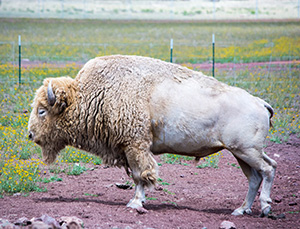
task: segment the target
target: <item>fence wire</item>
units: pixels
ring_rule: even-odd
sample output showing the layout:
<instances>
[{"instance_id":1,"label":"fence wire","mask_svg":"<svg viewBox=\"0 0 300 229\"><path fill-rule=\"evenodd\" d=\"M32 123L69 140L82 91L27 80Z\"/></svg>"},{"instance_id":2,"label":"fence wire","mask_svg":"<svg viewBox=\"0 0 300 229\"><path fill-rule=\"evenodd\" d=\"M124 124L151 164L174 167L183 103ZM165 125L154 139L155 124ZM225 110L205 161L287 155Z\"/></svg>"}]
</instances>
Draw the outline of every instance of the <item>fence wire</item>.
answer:
<instances>
[{"instance_id":1,"label":"fence wire","mask_svg":"<svg viewBox=\"0 0 300 229\"><path fill-rule=\"evenodd\" d=\"M147 56L168 61L170 60L170 44L168 40L164 44L158 43L84 43L56 42L52 43L34 42L22 42L22 70L31 67L48 67L52 69L59 69L63 67L70 66L76 68L80 67L89 60L97 56L103 56L116 54L137 55ZM252 56L247 53L241 53L241 47L229 43L221 42L217 42L215 48L216 55L215 59L216 65L215 64L216 76L221 74L228 76L238 77L237 71L241 69L250 68L256 66L262 66L266 69L265 76L268 77L271 71L288 71L291 78L294 67L293 61L300 59L297 52L294 52L293 47L287 44L289 48L287 55L278 56L274 50L274 45L270 43L263 45L269 50L265 55L259 56L255 52ZM173 50L173 62L185 65L185 66L196 69L203 72L208 75L212 75L212 44L202 42L178 43L175 40ZM15 42L0 42L0 59L2 64L12 64L14 68L13 75L9 76L13 83L18 80L18 44ZM278 61L286 61L285 65L278 65ZM25 78L22 78L22 82L32 83ZM254 62L265 62L260 64L250 65ZM51 78L51 75L46 76Z\"/></svg>"}]
</instances>

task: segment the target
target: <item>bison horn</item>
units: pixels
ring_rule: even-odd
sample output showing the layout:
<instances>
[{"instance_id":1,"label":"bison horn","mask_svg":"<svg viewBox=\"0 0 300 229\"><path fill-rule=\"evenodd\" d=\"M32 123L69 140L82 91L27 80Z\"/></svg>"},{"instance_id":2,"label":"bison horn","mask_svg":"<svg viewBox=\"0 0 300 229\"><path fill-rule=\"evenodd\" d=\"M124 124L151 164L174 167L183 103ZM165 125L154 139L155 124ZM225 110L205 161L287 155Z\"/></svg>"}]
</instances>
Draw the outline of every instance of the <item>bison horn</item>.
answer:
<instances>
[{"instance_id":1,"label":"bison horn","mask_svg":"<svg viewBox=\"0 0 300 229\"><path fill-rule=\"evenodd\" d=\"M47 88L47 93L48 99L47 97L49 105L52 106L55 104L56 100L56 98L52 88L51 81L50 81Z\"/></svg>"}]
</instances>

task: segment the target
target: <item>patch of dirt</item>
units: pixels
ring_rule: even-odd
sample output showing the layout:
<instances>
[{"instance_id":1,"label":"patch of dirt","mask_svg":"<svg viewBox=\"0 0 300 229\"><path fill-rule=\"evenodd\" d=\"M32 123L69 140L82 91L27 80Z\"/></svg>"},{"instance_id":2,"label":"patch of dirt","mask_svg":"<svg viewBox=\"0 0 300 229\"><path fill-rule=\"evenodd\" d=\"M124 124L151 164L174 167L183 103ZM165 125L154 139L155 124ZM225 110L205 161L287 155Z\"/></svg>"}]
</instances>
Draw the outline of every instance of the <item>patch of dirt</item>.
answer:
<instances>
[{"instance_id":1,"label":"patch of dirt","mask_svg":"<svg viewBox=\"0 0 300 229\"><path fill-rule=\"evenodd\" d=\"M242 204L248 188L247 181L233 156L228 151L223 151L223 156L220 160L218 169L210 168L196 168L192 161L187 161L187 165L174 164L174 165L162 163L160 167L160 177L162 181L156 190L146 191L148 200L144 206L149 212L141 215L137 211L126 208L126 204L134 194L134 189L120 189L114 183L125 183L130 180L124 170L102 166L98 166L92 171L90 170L79 176L67 176L63 174L58 175L64 181L45 184L48 191L44 193L31 193L26 197L21 195L7 196L0 200L0 217L13 222L22 217L32 218L46 214L57 219L65 215L78 217L83 220L85 228L204 228L219 228L221 222L225 220L233 222L237 228L299 228L300 222L299 212L300 200L300 178L299 174L300 168L300 139L295 136L291 136L290 140L283 144L269 143L265 150L271 158L275 159L278 163L276 176L272 190L272 215L284 214L286 218L259 218L260 206L258 196L252 207L253 215L231 216L232 211ZM156 158L160 163L160 157Z\"/></svg>"}]
</instances>

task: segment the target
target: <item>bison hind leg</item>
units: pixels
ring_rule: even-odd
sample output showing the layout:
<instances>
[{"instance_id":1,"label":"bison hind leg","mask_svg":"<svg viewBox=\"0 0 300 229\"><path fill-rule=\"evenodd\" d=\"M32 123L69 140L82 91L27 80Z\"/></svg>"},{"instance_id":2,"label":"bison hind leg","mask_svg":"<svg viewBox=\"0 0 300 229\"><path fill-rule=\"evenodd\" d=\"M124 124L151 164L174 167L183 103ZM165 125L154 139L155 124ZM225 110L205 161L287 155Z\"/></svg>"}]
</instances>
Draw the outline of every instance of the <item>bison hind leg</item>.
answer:
<instances>
[{"instance_id":1,"label":"bison hind leg","mask_svg":"<svg viewBox=\"0 0 300 229\"><path fill-rule=\"evenodd\" d=\"M266 216L270 212L271 208L270 204L272 201L270 197L272 184L274 179L277 165L275 161L271 159L264 153L262 149L248 148L243 150L237 150L233 151L234 155L238 160L244 173L248 179L249 183L249 189L245 200L241 207L237 209L233 212L233 215L239 215L250 210L256 195L262 181L262 187L260 196L261 208L262 212L261 216Z\"/></svg>"},{"instance_id":2,"label":"bison hind leg","mask_svg":"<svg viewBox=\"0 0 300 229\"><path fill-rule=\"evenodd\" d=\"M245 199L242 205L233 212L232 215L242 215L245 213L250 214L252 213L251 208L254 201L259 188L262 181L262 176L254 169L250 167L247 163L240 159L236 157L237 160L242 169L243 173L244 173L248 180L249 186L247 194Z\"/></svg>"}]
</instances>

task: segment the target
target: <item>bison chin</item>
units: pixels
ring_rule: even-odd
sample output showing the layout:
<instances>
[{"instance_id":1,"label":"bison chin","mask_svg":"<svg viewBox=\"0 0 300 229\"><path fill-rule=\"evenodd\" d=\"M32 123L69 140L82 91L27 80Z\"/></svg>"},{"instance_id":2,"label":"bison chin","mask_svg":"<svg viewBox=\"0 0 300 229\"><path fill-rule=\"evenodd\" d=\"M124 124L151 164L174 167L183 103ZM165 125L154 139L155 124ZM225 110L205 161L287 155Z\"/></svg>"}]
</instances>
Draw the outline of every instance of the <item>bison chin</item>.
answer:
<instances>
[{"instance_id":1,"label":"bison chin","mask_svg":"<svg viewBox=\"0 0 300 229\"><path fill-rule=\"evenodd\" d=\"M48 163L48 165L53 163L55 161L59 151L57 151L52 149L48 150L50 149L43 148L42 150L43 160L47 165Z\"/></svg>"}]
</instances>

